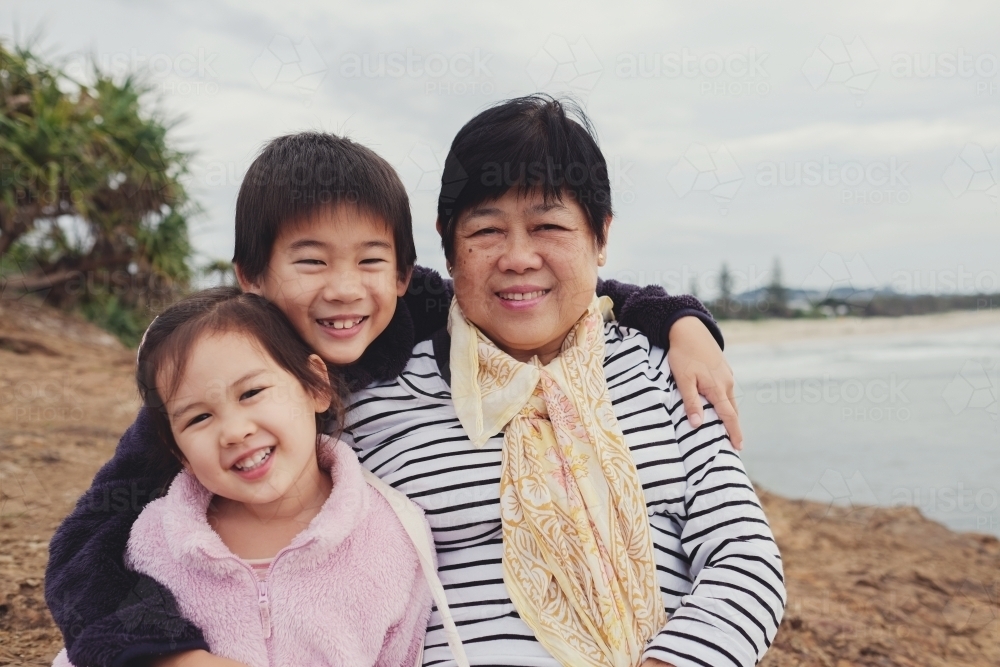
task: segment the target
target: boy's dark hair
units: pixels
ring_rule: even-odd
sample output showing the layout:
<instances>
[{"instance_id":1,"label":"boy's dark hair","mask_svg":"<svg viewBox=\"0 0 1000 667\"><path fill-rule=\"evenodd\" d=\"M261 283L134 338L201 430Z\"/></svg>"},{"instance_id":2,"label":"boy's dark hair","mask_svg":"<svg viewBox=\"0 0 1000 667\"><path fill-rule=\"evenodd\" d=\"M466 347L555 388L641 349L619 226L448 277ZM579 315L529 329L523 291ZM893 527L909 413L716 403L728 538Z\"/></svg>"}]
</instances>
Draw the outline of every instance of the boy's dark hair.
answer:
<instances>
[{"instance_id":1,"label":"boy's dark hair","mask_svg":"<svg viewBox=\"0 0 1000 667\"><path fill-rule=\"evenodd\" d=\"M605 242L604 223L612 214L611 191L606 161L596 141L596 134L586 114L574 103L555 99L548 95L536 94L501 102L475 116L456 135L444 165L437 214L446 258L453 260L455 230L458 219L463 212L486 201L496 201L516 186L519 195L539 190L547 201L560 200L565 196L575 199L585 211L599 245Z\"/></svg>"},{"instance_id":2,"label":"boy's dark hair","mask_svg":"<svg viewBox=\"0 0 1000 667\"><path fill-rule=\"evenodd\" d=\"M337 388L333 387L328 373L319 374L308 360L313 351L301 338L280 310L264 298L254 294L241 292L238 287L217 287L196 293L167 308L148 327L138 351L136 379L143 405L149 409L165 449L182 462L183 457L171 430L165 404L180 385L187 361L187 355L197 341L206 335L232 332L245 335L255 343L281 367L297 379L305 390L314 395L331 395L330 409L316 415L317 433L323 433L332 419L341 424L342 406ZM165 379L160 373L165 369L170 369Z\"/></svg>"},{"instance_id":3,"label":"boy's dark hair","mask_svg":"<svg viewBox=\"0 0 1000 667\"><path fill-rule=\"evenodd\" d=\"M326 133L303 132L274 138L264 148L249 168L242 182L236 203L234 264L238 266L244 278L252 282L258 282L266 272L275 241L284 225L302 220L317 212L342 206L354 206L384 223L393 233L398 274L401 278L406 276L416 261L411 214L406 190L394 168L372 150L349 139Z\"/></svg>"}]
</instances>

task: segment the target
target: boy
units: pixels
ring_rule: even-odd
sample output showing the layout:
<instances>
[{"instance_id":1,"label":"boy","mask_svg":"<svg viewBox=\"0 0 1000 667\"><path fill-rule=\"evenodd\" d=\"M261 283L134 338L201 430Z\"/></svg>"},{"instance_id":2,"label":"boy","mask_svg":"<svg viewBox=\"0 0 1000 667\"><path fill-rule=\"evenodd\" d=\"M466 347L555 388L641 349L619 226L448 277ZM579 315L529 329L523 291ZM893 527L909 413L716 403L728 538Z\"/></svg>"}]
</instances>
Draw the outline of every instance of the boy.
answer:
<instances>
[{"instance_id":1,"label":"boy","mask_svg":"<svg viewBox=\"0 0 1000 667\"><path fill-rule=\"evenodd\" d=\"M241 186L236 209L235 265L240 286L272 300L351 391L395 378L406 365L414 345L445 325L452 287L429 269L417 267L407 192L392 167L372 151L352 141L327 134L303 133L273 139L251 165ZM144 408L120 441L113 459L104 466L52 540L46 576L46 601L64 636L70 660L77 665L138 665L167 655L158 664L232 664L210 655L200 631L179 615L169 592L155 581L126 570L122 558L132 524L147 503L162 493L179 469L179 463L152 458L150 441L156 437ZM713 354L693 354L692 367L710 368L724 363L708 332L722 345L721 334L705 308L694 297L669 297L658 287L639 288L606 280L597 291L612 298L623 324L639 329L667 348L671 326L682 318L687 332L673 346L703 351L708 340ZM692 371L692 401L700 408ZM123 491L133 502L117 503ZM698 379L703 386L712 379L708 373Z\"/></svg>"}]
</instances>

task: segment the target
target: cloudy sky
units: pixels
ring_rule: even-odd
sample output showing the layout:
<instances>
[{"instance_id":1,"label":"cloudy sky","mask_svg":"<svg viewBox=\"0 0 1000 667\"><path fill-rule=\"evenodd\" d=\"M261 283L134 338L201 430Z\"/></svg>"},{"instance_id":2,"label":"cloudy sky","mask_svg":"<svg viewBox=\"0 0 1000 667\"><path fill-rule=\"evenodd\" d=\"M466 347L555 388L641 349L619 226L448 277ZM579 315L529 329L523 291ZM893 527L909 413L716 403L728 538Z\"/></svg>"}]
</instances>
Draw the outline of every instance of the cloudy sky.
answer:
<instances>
[{"instance_id":1,"label":"cloudy sky","mask_svg":"<svg viewBox=\"0 0 1000 667\"><path fill-rule=\"evenodd\" d=\"M197 153L190 187L206 212L191 223L199 262L232 256L234 200L245 168L268 137L305 129L343 133L373 148L398 168L411 194L420 263L444 267L432 220L441 164L454 134L470 117L497 100L537 91L573 95L585 106L596 127L611 170L616 213L605 277L662 284L671 291L691 291L712 297L720 264L727 261L741 289L766 284L775 258L779 258L787 285L813 287L892 285L901 291L1000 291L1000 50L996 36L1000 7L994 2L691 3L509 2L483 9L456 2L387 2L174 0L170 3L61 0L3 0L0 36L7 40L39 34L42 52L67 59L69 71L81 71L88 56L112 71L143 70L157 92L149 103L182 120L174 133L178 144Z\"/></svg>"}]
</instances>

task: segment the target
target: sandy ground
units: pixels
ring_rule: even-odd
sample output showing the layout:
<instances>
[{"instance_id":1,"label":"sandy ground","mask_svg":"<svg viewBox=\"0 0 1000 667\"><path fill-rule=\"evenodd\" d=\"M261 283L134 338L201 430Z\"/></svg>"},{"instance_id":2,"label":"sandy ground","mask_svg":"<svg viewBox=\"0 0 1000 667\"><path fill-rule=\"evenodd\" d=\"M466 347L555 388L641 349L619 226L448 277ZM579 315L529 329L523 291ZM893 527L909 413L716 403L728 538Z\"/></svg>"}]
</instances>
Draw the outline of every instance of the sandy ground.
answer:
<instances>
[{"instance_id":1,"label":"sandy ground","mask_svg":"<svg viewBox=\"0 0 1000 667\"><path fill-rule=\"evenodd\" d=\"M929 333L990 326L1000 326L1000 307L994 309L974 311L961 311L928 315L891 318L887 317L814 319L728 320L720 323L727 346L751 343L781 342L802 339L836 338L848 336L871 336L916 333Z\"/></svg>"},{"instance_id":2,"label":"sandy ground","mask_svg":"<svg viewBox=\"0 0 1000 667\"><path fill-rule=\"evenodd\" d=\"M762 492L763 501L784 557L789 594L789 605L777 639L762 664L768 667L878 665L962 667L1000 665L1000 542L993 537L954 533L921 517L915 509L833 508L803 501L793 501ZM59 314L22 304L0 303L0 665L48 665L61 646L61 637L44 605L43 580L49 537L113 449L117 439L138 408L130 375L135 354L94 328ZM902 320L736 323L724 326L730 343L773 340L777 336L811 337L912 330L916 327L956 327L1000 322L1000 313L940 315Z\"/></svg>"}]
</instances>

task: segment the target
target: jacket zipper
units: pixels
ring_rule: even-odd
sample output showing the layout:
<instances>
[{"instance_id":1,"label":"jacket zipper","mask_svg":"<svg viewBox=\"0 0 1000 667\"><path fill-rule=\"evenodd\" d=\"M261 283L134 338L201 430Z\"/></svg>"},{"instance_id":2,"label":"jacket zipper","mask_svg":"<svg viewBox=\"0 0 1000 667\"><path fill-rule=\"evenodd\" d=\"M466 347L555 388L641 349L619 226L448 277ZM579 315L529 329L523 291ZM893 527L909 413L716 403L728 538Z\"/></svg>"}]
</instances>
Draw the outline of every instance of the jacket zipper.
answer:
<instances>
[{"instance_id":1,"label":"jacket zipper","mask_svg":"<svg viewBox=\"0 0 1000 667\"><path fill-rule=\"evenodd\" d=\"M270 612L267 587L267 581L258 579L258 602L260 613L262 628L265 640L269 639L271 635Z\"/></svg>"},{"instance_id":2,"label":"jacket zipper","mask_svg":"<svg viewBox=\"0 0 1000 667\"><path fill-rule=\"evenodd\" d=\"M273 568L279 558L287 552L305 547L316 538L312 538L300 545L285 547L274 556L268 569L264 581L259 578L253 567L234 555L230 556L248 571L256 585L258 596L258 605L261 621L262 631L269 665L273 665L271 633L270 604L268 590L268 581L270 580Z\"/></svg>"}]
</instances>

